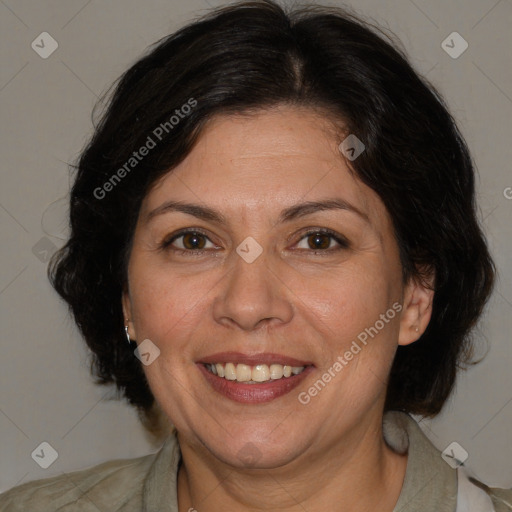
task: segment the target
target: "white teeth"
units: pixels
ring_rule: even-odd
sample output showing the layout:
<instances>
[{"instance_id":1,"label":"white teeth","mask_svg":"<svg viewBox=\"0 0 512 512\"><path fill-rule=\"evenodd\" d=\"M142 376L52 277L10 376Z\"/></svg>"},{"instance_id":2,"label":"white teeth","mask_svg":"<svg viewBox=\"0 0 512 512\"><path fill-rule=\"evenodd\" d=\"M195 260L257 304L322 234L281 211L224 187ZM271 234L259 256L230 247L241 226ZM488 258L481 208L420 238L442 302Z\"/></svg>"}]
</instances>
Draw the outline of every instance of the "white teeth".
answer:
<instances>
[{"instance_id":1,"label":"white teeth","mask_svg":"<svg viewBox=\"0 0 512 512\"><path fill-rule=\"evenodd\" d=\"M279 379L283 377L283 366L278 364L272 364L270 367L270 378L274 380Z\"/></svg>"},{"instance_id":2,"label":"white teeth","mask_svg":"<svg viewBox=\"0 0 512 512\"><path fill-rule=\"evenodd\" d=\"M240 382L246 382L251 380L252 374L251 367L247 365L243 364L238 364L236 368L236 380Z\"/></svg>"},{"instance_id":3,"label":"white teeth","mask_svg":"<svg viewBox=\"0 0 512 512\"><path fill-rule=\"evenodd\" d=\"M270 379L270 372L269 367L265 364L261 364L263 365L256 365L252 370L252 380L256 381L257 382L264 382Z\"/></svg>"},{"instance_id":4,"label":"white teeth","mask_svg":"<svg viewBox=\"0 0 512 512\"><path fill-rule=\"evenodd\" d=\"M236 369L234 364L232 363L227 363L225 366L225 378L228 380L236 380Z\"/></svg>"},{"instance_id":5,"label":"white teeth","mask_svg":"<svg viewBox=\"0 0 512 512\"><path fill-rule=\"evenodd\" d=\"M285 378L302 373L305 367L292 367L288 365L274 364L269 365L265 364L261 364L252 366L240 363L236 365L232 362L227 363L206 364L207 369L212 373L217 376L228 380L252 384Z\"/></svg>"}]
</instances>

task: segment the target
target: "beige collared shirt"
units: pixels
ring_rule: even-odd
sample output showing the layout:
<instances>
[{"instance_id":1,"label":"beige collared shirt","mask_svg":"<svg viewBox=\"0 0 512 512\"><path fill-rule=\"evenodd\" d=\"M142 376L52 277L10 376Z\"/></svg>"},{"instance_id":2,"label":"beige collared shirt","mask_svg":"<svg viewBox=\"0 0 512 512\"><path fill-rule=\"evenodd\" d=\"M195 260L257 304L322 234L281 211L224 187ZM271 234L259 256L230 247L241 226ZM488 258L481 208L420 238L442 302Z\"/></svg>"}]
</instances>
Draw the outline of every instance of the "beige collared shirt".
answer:
<instances>
[{"instance_id":1,"label":"beige collared shirt","mask_svg":"<svg viewBox=\"0 0 512 512\"><path fill-rule=\"evenodd\" d=\"M179 512L177 501L177 473L181 455L175 432L168 437L157 453L134 459L110 461L85 470L22 484L0 495L0 512ZM395 411L386 413L384 420L384 433L387 443L398 452L408 451L408 463L402 491L393 512L512 512L512 490L481 488L465 478L461 481L461 476L442 459L440 451L432 445L411 416Z\"/></svg>"}]
</instances>

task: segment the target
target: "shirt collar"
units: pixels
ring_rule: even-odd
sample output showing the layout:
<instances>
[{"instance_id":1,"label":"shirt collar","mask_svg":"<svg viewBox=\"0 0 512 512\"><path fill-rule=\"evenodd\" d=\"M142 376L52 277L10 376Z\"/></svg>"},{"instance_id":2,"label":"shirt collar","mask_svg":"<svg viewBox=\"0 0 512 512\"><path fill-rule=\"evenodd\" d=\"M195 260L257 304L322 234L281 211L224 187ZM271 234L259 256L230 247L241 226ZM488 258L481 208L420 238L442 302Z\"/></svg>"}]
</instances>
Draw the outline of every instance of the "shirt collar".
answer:
<instances>
[{"instance_id":1,"label":"shirt collar","mask_svg":"<svg viewBox=\"0 0 512 512\"><path fill-rule=\"evenodd\" d=\"M173 429L158 453L146 477L143 488L143 512L179 512L178 508L177 489L177 479L179 464L181 458L181 454L175 428Z\"/></svg>"},{"instance_id":2,"label":"shirt collar","mask_svg":"<svg viewBox=\"0 0 512 512\"><path fill-rule=\"evenodd\" d=\"M457 473L442 458L440 452L430 441L413 418L407 414L395 411L389 411L384 415L383 428L385 440L398 453L408 452L408 459L406 472L401 492L393 512L416 512L420 510L424 512L455 512L457 495Z\"/></svg>"}]
</instances>

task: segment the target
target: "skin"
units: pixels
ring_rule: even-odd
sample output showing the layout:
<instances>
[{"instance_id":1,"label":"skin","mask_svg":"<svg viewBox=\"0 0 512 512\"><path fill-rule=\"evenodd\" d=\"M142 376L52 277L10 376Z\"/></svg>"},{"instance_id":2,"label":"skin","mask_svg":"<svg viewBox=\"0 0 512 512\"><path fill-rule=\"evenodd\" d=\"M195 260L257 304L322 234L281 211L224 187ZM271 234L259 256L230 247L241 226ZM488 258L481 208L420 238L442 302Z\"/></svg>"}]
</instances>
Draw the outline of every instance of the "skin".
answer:
<instances>
[{"instance_id":1,"label":"skin","mask_svg":"<svg viewBox=\"0 0 512 512\"><path fill-rule=\"evenodd\" d=\"M148 338L160 349L160 357L143 369L157 401L177 431L183 458L178 477L179 512L194 508L201 512L275 510L283 511L392 511L400 494L408 456L394 453L382 440L382 419L387 379L397 346L415 342L426 329L431 316L432 292L413 280L403 284L398 249L389 215L378 195L354 176L337 147L343 137L326 118L313 110L282 106L248 116L219 117L212 119L187 158L157 183L143 201L134 237L123 304L130 336L139 342ZM222 351L249 353L274 352L313 362L315 369L299 387L286 395L264 404L239 404L213 391L195 364L200 358ZM298 393L308 390L365 329L375 323L396 301L404 307L308 405L298 402ZM284 223L279 221L281 211L300 202L340 198L362 213L344 209L317 211ZM171 199L213 208L225 216L226 225L172 210L149 217L149 213ZM235 250L250 235L263 247L263 253L250 265ZM208 238L179 238L164 249L161 244L181 228L202 229ZM314 236L305 235L309 229L328 228L349 240L346 248L325 234L316 244ZM249 445L257 455L250 466L239 457ZM204 249L198 254L195 242Z\"/></svg>"}]
</instances>

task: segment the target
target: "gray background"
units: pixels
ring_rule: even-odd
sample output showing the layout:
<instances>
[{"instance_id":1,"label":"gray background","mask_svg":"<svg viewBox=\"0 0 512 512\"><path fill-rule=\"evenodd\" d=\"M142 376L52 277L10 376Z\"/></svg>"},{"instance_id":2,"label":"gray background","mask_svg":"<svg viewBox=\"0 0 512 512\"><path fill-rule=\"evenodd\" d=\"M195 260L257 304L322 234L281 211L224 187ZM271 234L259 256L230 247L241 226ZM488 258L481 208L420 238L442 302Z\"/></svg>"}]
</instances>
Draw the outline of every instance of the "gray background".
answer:
<instances>
[{"instance_id":1,"label":"gray background","mask_svg":"<svg viewBox=\"0 0 512 512\"><path fill-rule=\"evenodd\" d=\"M98 97L149 45L217 3L213 0L168 1L4 0L0 1L1 47L0 97L2 113L2 184L0 194L1 253L0 268L1 353L0 364L0 491L24 482L82 468L110 459L143 455L159 448L146 434L128 405L106 399L113 394L107 388L95 387L88 373L88 355L71 319L47 281L45 260L66 236L66 195L70 187L67 163L75 160L91 132L91 111ZM512 2L508 0L393 0L361 0L345 3L398 34L415 67L442 91L470 146L479 172L478 191L481 216L501 277L479 331L479 354L489 353L483 363L460 375L456 391L440 417L421 423L431 440L442 450L455 440L470 454L465 464L474 475L493 486L512 487L512 445L510 433L512 418L511 334L512 330L511 235L512 192L510 122L512 111L512 81L511 50ZM51 444L60 455L48 469L41 469L30 456L43 440ZM47 60L40 57L30 45L45 30L58 42L58 48ZM467 50L455 60L440 45L455 30L470 44Z\"/></svg>"}]
</instances>

